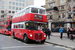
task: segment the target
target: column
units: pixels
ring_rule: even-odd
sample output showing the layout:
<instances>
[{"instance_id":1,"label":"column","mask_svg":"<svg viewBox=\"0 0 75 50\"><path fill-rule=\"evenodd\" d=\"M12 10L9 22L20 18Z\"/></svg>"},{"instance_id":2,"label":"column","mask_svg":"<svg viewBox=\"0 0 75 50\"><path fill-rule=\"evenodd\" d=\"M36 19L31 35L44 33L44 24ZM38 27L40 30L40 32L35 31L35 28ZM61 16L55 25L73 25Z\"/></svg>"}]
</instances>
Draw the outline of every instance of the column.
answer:
<instances>
[{"instance_id":1,"label":"column","mask_svg":"<svg viewBox=\"0 0 75 50\"><path fill-rule=\"evenodd\" d=\"M52 20L48 20L48 27L51 31L51 26Z\"/></svg>"},{"instance_id":2,"label":"column","mask_svg":"<svg viewBox=\"0 0 75 50\"><path fill-rule=\"evenodd\" d=\"M67 28L71 28L71 24L69 23L67 23Z\"/></svg>"}]
</instances>

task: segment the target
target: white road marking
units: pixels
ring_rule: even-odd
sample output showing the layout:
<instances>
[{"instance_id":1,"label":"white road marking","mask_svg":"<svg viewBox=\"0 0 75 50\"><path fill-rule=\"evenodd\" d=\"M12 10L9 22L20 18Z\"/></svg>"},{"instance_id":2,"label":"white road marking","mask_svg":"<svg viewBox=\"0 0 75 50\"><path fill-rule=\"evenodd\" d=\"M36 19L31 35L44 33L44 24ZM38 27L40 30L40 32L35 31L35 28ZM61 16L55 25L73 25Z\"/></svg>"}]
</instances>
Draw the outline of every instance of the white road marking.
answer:
<instances>
[{"instance_id":1,"label":"white road marking","mask_svg":"<svg viewBox=\"0 0 75 50\"><path fill-rule=\"evenodd\" d=\"M50 46L52 45L36 45L34 46L17 46L5 47L0 48L1 49L8 49L19 48L31 47L41 47Z\"/></svg>"},{"instance_id":2,"label":"white road marking","mask_svg":"<svg viewBox=\"0 0 75 50\"><path fill-rule=\"evenodd\" d=\"M71 49L64 47L58 46L56 46L54 47L63 48L67 50L71 50Z\"/></svg>"}]
</instances>

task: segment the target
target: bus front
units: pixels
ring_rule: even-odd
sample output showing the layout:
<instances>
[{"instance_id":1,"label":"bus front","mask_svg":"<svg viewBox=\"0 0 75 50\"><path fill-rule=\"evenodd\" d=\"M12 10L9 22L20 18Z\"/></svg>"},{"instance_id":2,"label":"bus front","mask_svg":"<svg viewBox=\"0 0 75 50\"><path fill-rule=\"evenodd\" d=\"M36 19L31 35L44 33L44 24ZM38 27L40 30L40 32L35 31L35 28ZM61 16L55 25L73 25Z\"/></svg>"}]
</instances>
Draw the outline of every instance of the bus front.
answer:
<instances>
[{"instance_id":1,"label":"bus front","mask_svg":"<svg viewBox=\"0 0 75 50\"><path fill-rule=\"evenodd\" d=\"M46 34L42 31L42 27L45 27L46 29L47 23L47 19L46 12L45 8L32 8L34 7L31 8L30 21L26 22L26 30L28 27L29 31L29 37L28 35L29 39L35 40L36 42L40 42L44 43L46 38Z\"/></svg>"}]
</instances>

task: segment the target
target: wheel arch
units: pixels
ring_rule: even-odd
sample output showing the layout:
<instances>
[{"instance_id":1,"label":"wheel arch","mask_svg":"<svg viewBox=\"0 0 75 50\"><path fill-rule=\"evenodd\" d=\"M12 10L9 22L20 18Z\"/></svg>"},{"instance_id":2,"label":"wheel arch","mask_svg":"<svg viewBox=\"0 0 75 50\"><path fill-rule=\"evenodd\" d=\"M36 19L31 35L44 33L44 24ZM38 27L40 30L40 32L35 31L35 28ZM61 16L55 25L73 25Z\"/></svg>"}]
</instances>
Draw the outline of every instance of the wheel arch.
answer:
<instances>
[{"instance_id":1,"label":"wheel arch","mask_svg":"<svg viewBox=\"0 0 75 50\"><path fill-rule=\"evenodd\" d=\"M27 32L26 34L25 32L23 37L25 37L25 34L28 38Z\"/></svg>"}]
</instances>

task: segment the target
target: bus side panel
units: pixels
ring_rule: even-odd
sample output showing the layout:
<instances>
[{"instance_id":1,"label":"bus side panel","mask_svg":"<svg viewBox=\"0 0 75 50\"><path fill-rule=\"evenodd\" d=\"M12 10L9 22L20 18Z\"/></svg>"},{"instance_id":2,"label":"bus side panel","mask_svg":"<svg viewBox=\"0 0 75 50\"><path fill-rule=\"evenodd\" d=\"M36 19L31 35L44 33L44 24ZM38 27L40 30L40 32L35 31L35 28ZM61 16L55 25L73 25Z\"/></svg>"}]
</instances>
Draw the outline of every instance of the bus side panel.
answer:
<instances>
[{"instance_id":1,"label":"bus side panel","mask_svg":"<svg viewBox=\"0 0 75 50\"><path fill-rule=\"evenodd\" d=\"M43 15L43 22L47 22L46 18L47 20L47 16L45 15Z\"/></svg>"},{"instance_id":2,"label":"bus side panel","mask_svg":"<svg viewBox=\"0 0 75 50\"><path fill-rule=\"evenodd\" d=\"M27 34L27 37L29 33L29 29L22 29L21 32L23 34L20 34L20 39L23 39L24 38L24 34Z\"/></svg>"},{"instance_id":3,"label":"bus side panel","mask_svg":"<svg viewBox=\"0 0 75 50\"><path fill-rule=\"evenodd\" d=\"M6 31L6 35L11 35L11 31Z\"/></svg>"},{"instance_id":4,"label":"bus side panel","mask_svg":"<svg viewBox=\"0 0 75 50\"><path fill-rule=\"evenodd\" d=\"M29 30L25 29L12 29L12 32L16 32L15 33L15 37L19 38L23 40L24 34L26 33L28 35ZM13 37L13 33L11 34Z\"/></svg>"},{"instance_id":5,"label":"bus side panel","mask_svg":"<svg viewBox=\"0 0 75 50\"><path fill-rule=\"evenodd\" d=\"M2 29L0 29L0 33L3 33Z\"/></svg>"},{"instance_id":6,"label":"bus side panel","mask_svg":"<svg viewBox=\"0 0 75 50\"><path fill-rule=\"evenodd\" d=\"M13 29L11 30L15 33L15 37L19 38L18 37L18 34L17 29ZM13 37L13 32L12 35Z\"/></svg>"},{"instance_id":7,"label":"bus side panel","mask_svg":"<svg viewBox=\"0 0 75 50\"><path fill-rule=\"evenodd\" d=\"M29 20L30 14L29 13L24 15L23 15L16 18L12 19L12 23L16 22L27 21Z\"/></svg>"}]
</instances>

